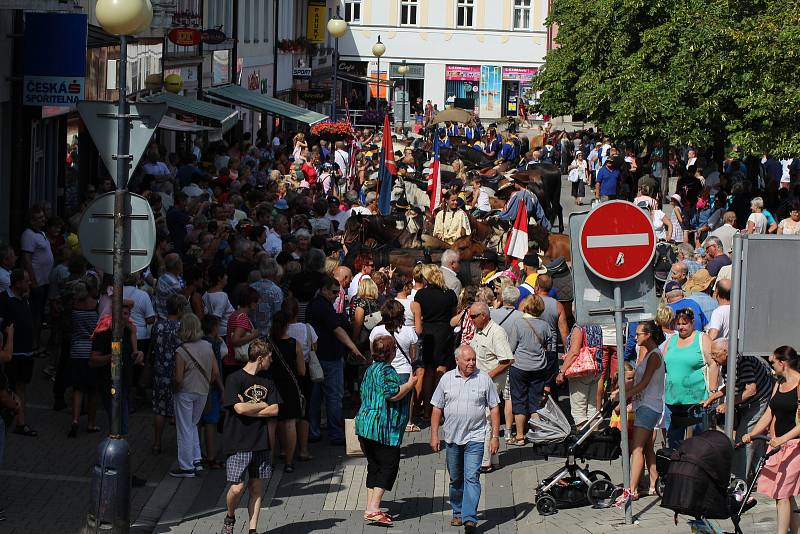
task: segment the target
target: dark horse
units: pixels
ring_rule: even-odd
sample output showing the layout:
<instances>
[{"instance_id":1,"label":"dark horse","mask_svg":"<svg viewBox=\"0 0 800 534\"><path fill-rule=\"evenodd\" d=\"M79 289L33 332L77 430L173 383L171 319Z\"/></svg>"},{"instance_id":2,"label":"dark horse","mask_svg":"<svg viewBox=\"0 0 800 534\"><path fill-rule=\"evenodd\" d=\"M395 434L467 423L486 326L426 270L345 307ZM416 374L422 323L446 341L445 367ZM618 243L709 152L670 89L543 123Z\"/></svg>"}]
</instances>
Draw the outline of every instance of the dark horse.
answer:
<instances>
[{"instance_id":1,"label":"dark horse","mask_svg":"<svg viewBox=\"0 0 800 534\"><path fill-rule=\"evenodd\" d=\"M547 163L543 163L530 170L518 171L518 173L529 177L532 181L530 188L538 197L547 218L554 225L557 217L558 221L559 233L564 233L563 211L560 200L561 190L561 173L559 167L555 165Z\"/></svg>"}]
</instances>

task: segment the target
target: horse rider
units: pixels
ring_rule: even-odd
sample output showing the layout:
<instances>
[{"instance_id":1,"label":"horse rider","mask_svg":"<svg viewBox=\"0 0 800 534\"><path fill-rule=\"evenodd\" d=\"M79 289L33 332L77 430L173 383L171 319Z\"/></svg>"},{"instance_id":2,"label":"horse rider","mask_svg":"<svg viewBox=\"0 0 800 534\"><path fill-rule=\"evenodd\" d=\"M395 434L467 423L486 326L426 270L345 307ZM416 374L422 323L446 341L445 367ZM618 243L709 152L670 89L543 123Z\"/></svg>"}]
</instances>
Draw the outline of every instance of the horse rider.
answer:
<instances>
[{"instance_id":1,"label":"horse rider","mask_svg":"<svg viewBox=\"0 0 800 534\"><path fill-rule=\"evenodd\" d=\"M435 215L433 236L450 245L461 238L470 235L472 231L468 217L465 211L459 208L458 203L458 195L448 191L443 194L446 206Z\"/></svg>"},{"instance_id":2,"label":"horse rider","mask_svg":"<svg viewBox=\"0 0 800 534\"><path fill-rule=\"evenodd\" d=\"M524 201L529 219L534 219L536 223L549 232L552 228L552 225L545 215L545 213L536 195L526 188L529 182L528 177L523 175L518 177L515 173L511 178L514 183L516 190L509 199L499 218L506 221L513 221L516 217L519 203Z\"/></svg>"},{"instance_id":3,"label":"horse rider","mask_svg":"<svg viewBox=\"0 0 800 534\"><path fill-rule=\"evenodd\" d=\"M450 137L448 133L448 129L443 128L439 129L438 136L438 144L440 148L451 148L451 144Z\"/></svg>"},{"instance_id":4,"label":"horse rider","mask_svg":"<svg viewBox=\"0 0 800 534\"><path fill-rule=\"evenodd\" d=\"M446 127L446 130L449 137L456 137L460 135L460 130L458 124L458 123L449 122L449 121L445 123Z\"/></svg>"}]
</instances>

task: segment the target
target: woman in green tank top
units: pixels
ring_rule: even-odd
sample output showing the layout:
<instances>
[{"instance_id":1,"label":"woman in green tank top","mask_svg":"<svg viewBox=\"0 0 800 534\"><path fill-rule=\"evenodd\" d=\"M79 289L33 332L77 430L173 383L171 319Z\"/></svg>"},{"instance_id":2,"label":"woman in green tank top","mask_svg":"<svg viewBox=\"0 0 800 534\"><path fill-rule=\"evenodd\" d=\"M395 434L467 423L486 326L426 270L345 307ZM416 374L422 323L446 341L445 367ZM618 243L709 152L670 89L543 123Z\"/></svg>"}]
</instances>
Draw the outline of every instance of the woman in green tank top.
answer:
<instances>
[{"instance_id":1,"label":"woman in green tank top","mask_svg":"<svg viewBox=\"0 0 800 534\"><path fill-rule=\"evenodd\" d=\"M669 447L677 448L684 439L688 422L689 409L706 398L709 390L716 390L719 373L718 365L710 358L710 340L707 335L694 329L694 312L689 308L677 310L675 322L678 335L671 338L668 342L664 356L666 369L665 392L665 402L670 416L668 420L667 437Z\"/></svg>"}]
</instances>

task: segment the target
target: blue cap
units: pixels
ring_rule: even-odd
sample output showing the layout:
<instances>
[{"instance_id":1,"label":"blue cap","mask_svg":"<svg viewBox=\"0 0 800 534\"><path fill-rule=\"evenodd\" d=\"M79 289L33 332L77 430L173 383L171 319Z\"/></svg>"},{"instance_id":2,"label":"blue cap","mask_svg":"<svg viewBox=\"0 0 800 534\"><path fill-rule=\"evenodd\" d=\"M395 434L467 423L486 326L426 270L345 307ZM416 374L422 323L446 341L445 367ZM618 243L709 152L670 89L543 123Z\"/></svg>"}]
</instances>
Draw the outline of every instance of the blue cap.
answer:
<instances>
[{"instance_id":1,"label":"blue cap","mask_svg":"<svg viewBox=\"0 0 800 534\"><path fill-rule=\"evenodd\" d=\"M275 204L275 208L279 210L287 210L289 207L288 203L285 198L280 198Z\"/></svg>"}]
</instances>

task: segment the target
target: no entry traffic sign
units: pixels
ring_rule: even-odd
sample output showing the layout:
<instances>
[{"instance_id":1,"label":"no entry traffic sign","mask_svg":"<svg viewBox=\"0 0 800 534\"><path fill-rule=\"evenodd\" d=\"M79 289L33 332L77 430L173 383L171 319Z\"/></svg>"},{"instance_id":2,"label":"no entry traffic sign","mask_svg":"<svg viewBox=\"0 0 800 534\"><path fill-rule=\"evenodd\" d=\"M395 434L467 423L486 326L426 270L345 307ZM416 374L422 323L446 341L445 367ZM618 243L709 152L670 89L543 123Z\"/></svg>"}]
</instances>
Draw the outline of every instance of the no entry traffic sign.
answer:
<instances>
[{"instance_id":1,"label":"no entry traffic sign","mask_svg":"<svg viewBox=\"0 0 800 534\"><path fill-rule=\"evenodd\" d=\"M618 200L604 203L591 211L583 223L580 234L580 244L581 254L586 265L594 274L608 281L619 282L630 280L640 274L652 261L655 251L655 235L653 226L647 213L629 202Z\"/></svg>"}]
</instances>

